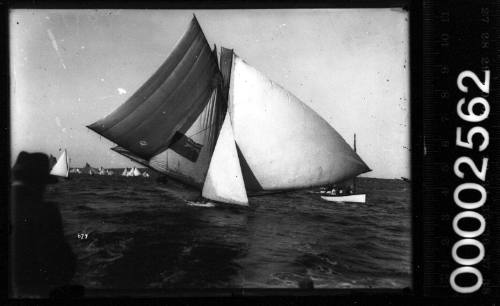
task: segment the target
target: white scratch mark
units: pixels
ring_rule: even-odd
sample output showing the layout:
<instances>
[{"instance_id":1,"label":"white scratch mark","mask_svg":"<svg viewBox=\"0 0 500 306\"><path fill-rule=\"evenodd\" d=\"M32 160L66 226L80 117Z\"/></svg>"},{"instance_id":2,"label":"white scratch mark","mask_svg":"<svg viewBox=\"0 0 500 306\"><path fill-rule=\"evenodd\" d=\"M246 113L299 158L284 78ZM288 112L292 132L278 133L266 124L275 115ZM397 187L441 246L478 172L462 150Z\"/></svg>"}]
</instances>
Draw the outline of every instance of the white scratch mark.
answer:
<instances>
[{"instance_id":1,"label":"white scratch mark","mask_svg":"<svg viewBox=\"0 0 500 306\"><path fill-rule=\"evenodd\" d=\"M55 119L56 123L58 127L61 127L61 122L59 118L59 117L56 116Z\"/></svg>"},{"instance_id":2,"label":"white scratch mark","mask_svg":"<svg viewBox=\"0 0 500 306\"><path fill-rule=\"evenodd\" d=\"M49 29L47 29L47 30L49 37L51 40L53 47L57 53L58 52L59 52L58 46L55 38L51 30Z\"/></svg>"},{"instance_id":3,"label":"white scratch mark","mask_svg":"<svg viewBox=\"0 0 500 306\"><path fill-rule=\"evenodd\" d=\"M127 92L125 89L121 88L117 88L118 94L121 95L128 93Z\"/></svg>"},{"instance_id":4,"label":"white scratch mark","mask_svg":"<svg viewBox=\"0 0 500 306\"><path fill-rule=\"evenodd\" d=\"M65 64L61 55L58 47L57 42L51 30L49 29L47 29L47 32L52 43L52 45L56 53L61 64L64 70L66 68Z\"/></svg>"},{"instance_id":5,"label":"white scratch mark","mask_svg":"<svg viewBox=\"0 0 500 306\"><path fill-rule=\"evenodd\" d=\"M100 81L103 82L104 82L104 78L101 78Z\"/></svg>"}]
</instances>

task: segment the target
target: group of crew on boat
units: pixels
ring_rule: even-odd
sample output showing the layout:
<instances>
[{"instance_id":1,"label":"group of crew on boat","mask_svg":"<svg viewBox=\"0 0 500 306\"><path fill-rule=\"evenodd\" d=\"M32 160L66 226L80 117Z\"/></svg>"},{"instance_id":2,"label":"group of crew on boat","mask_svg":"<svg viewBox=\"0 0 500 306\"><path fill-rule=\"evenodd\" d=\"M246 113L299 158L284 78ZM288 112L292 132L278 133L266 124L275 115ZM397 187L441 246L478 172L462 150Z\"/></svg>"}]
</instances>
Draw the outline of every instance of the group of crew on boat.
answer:
<instances>
[{"instance_id":1,"label":"group of crew on boat","mask_svg":"<svg viewBox=\"0 0 500 306\"><path fill-rule=\"evenodd\" d=\"M346 186L348 187L334 185L333 186L327 187L322 187L321 189L321 193L326 193L330 195L337 196L341 196L350 195L354 194L353 186Z\"/></svg>"}]
</instances>

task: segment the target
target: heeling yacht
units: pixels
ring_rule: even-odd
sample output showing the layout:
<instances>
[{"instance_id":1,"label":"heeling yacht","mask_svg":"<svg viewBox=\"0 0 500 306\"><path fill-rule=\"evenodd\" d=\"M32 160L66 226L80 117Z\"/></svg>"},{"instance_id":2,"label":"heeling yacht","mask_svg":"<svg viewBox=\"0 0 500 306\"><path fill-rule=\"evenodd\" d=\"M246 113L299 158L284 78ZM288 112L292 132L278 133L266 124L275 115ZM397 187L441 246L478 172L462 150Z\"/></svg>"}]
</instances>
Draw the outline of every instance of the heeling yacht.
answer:
<instances>
[{"instance_id":1,"label":"heeling yacht","mask_svg":"<svg viewBox=\"0 0 500 306\"><path fill-rule=\"evenodd\" d=\"M110 114L87 127L118 145L113 150L147 167L200 189L203 197L215 201L248 206L248 193L291 190L325 185L346 180L370 170L339 134L320 116L286 89L268 78L235 54L231 49L221 48L219 62L217 58L217 48L211 49L196 18L194 16L187 30L167 59L151 77L125 102Z\"/></svg>"}]
</instances>

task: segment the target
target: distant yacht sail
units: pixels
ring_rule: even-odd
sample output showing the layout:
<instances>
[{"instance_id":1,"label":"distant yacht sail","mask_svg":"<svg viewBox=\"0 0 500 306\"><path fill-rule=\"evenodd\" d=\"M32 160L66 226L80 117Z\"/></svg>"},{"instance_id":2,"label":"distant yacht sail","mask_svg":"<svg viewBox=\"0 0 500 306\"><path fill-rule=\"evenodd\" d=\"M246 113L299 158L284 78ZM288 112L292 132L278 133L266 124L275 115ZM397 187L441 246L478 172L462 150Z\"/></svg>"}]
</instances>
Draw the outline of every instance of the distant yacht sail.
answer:
<instances>
[{"instance_id":1,"label":"distant yacht sail","mask_svg":"<svg viewBox=\"0 0 500 306\"><path fill-rule=\"evenodd\" d=\"M131 168L130 169L127 173L126 176L129 177L134 176L133 172L134 168L133 167Z\"/></svg>"},{"instance_id":2,"label":"distant yacht sail","mask_svg":"<svg viewBox=\"0 0 500 306\"><path fill-rule=\"evenodd\" d=\"M94 175L98 173L99 171L98 169L91 167L87 162L84 167L83 169L82 167L82 173L85 174Z\"/></svg>"},{"instance_id":3,"label":"distant yacht sail","mask_svg":"<svg viewBox=\"0 0 500 306\"><path fill-rule=\"evenodd\" d=\"M101 175L106 175L106 169L105 169L101 166L99 169L99 170L98 174Z\"/></svg>"},{"instance_id":4,"label":"distant yacht sail","mask_svg":"<svg viewBox=\"0 0 500 306\"><path fill-rule=\"evenodd\" d=\"M132 174L134 175L132 176L141 176L141 173L135 166Z\"/></svg>"},{"instance_id":5,"label":"distant yacht sail","mask_svg":"<svg viewBox=\"0 0 500 306\"><path fill-rule=\"evenodd\" d=\"M50 174L61 177L68 178L69 174L69 165L67 153L66 149L65 149L55 164L52 168L50 172Z\"/></svg>"},{"instance_id":6,"label":"distant yacht sail","mask_svg":"<svg viewBox=\"0 0 500 306\"><path fill-rule=\"evenodd\" d=\"M221 48L220 61L217 65L216 49L211 50L196 18L193 18L187 31L161 66L128 100L109 115L87 127L119 145L111 149L137 162L173 178L201 189L204 196L215 201L246 205L248 201L246 191L265 191L288 190L318 186L344 181L370 170L339 134L320 116L286 89L271 80L237 56L231 49ZM224 171L225 162L228 169Z\"/></svg>"}]
</instances>

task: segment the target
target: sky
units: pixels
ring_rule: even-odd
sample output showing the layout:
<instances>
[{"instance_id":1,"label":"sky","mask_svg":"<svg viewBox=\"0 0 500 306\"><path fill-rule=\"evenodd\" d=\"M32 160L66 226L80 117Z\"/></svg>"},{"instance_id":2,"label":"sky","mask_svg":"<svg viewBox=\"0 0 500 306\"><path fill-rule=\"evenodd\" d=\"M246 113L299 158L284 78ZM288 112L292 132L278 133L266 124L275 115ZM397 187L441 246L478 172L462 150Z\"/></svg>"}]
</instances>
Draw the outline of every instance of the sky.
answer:
<instances>
[{"instance_id":1,"label":"sky","mask_svg":"<svg viewBox=\"0 0 500 306\"><path fill-rule=\"evenodd\" d=\"M373 171L362 175L368 177L390 178L409 177L410 168L409 97L409 29L408 12L397 9L198 10L22 10L10 11L11 140L11 166L20 151L42 152L59 156L59 148L67 149L72 167L83 167L86 162L95 167L130 167L137 164L109 149L115 145L85 127L106 116L123 103L148 79L165 60L187 28L194 12L210 44L230 48L248 63L291 92L325 119L352 145L354 132L357 138L357 152Z\"/></svg>"}]
</instances>

